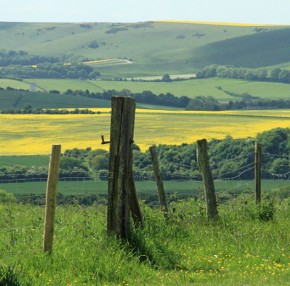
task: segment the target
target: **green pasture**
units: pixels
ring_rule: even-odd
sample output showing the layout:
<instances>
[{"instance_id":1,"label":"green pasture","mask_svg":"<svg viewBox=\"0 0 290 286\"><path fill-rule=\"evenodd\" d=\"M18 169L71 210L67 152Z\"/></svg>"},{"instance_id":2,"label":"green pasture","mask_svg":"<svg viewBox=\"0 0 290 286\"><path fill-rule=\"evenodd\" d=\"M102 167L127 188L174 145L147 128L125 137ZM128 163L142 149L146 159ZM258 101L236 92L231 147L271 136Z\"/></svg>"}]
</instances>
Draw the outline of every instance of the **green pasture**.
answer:
<instances>
[{"instance_id":1,"label":"green pasture","mask_svg":"<svg viewBox=\"0 0 290 286\"><path fill-rule=\"evenodd\" d=\"M85 108L110 107L111 105L110 101L90 98L86 97L76 96L61 94L56 94L44 92L30 92L14 91L0 90L0 110L16 109L20 109L25 107L26 105L30 105L34 108L81 108L81 107Z\"/></svg>"},{"instance_id":2,"label":"green pasture","mask_svg":"<svg viewBox=\"0 0 290 286\"><path fill-rule=\"evenodd\" d=\"M53 79L33 79L32 81L36 83L39 88L43 90L51 90L55 89L64 92L69 89L76 90L88 90L91 92L101 92L105 90L110 90L114 89L119 91L126 89L134 92L151 91L156 94L167 93L171 93L178 97L185 96L192 98L198 96L212 96L221 102L228 102L231 100L240 100L238 98L227 95L223 90L228 91L239 94L247 93L259 97L266 99L288 99L290 92L290 85L281 83L260 82L218 78L209 78L207 79L195 79L182 81L168 82L136 82L128 80L129 81L109 81L97 80L93 81L83 80L69 80L61 79L57 80ZM78 100L77 96L73 101L70 96L68 102L71 102L70 107L79 105L79 107L84 107L86 103L88 107L93 105L94 99L82 98ZM66 98L61 96L49 94L49 96L45 95L47 100L53 99L56 102ZM16 88L19 83L18 81L9 80L9 86ZM41 98L41 93L36 93L33 97ZM219 86L224 90L217 89ZM111 104L103 105L103 106L108 106ZM61 107L65 107L62 103ZM5 92L1 92L0 95L4 93ZM27 90L29 87L27 84ZM152 107L156 109L156 106ZM101 107L102 105L97 105Z\"/></svg>"},{"instance_id":3,"label":"green pasture","mask_svg":"<svg viewBox=\"0 0 290 286\"><path fill-rule=\"evenodd\" d=\"M105 90L112 89L119 90L127 89L133 92L140 92L149 90L156 94L165 93L171 93L178 97L183 96L187 96L191 98L198 96L212 96L222 102L227 102L231 100L239 100L239 98L232 97L216 87L220 87L224 90L240 94L244 93L248 93L255 96L267 99L288 99L290 92L290 85L281 83L260 82L218 78L210 78L206 79L195 79L182 81L168 82L170 83L162 82L143 82L121 81L97 81L100 87Z\"/></svg>"},{"instance_id":4,"label":"green pasture","mask_svg":"<svg viewBox=\"0 0 290 286\"><path fill-rule=\"evenodd\" d=\"M47 155L28 155L26 156L0 156L0 167L5 166L21 165L26 166L44 167L48 167L49 160L49 156Z\"/></svg>"},{"instance_id":5,"label":"green pasture","mask_svg":"<svg viewBox=\"0 0 290 286\"><path fill-rule=\"evenodd\" d=\"M83 181L81 178L77 181L59 181L58 186L58 192L65 196L76 195L81 195L85 196L91 194L102 196L106 196L108 189L108 182L99 180L95 181ZM199 181L165 181L164 186L167 197L168 200L172 201L186 198L199 197L203 197L203 184ZM238 196L242 193L254 194L255 186L255 182L252 180L233 180L231 181L215 181L215 187L217 196L220 201ZM0 183L0 189L1 189L18 196L33 195L44 195L46 188L46 182L35 179L35 182L21 182L21 180L11 180L11 183ZM156 181L135 181L136 189L140 200L154 201L158 201ZM286 180L262 180L262 192L267 194L268 193L275 192L279 197L279 192L283 192L282 190L290 191L290 182Z\"/></svg>"},{"instance_id":6,"label":"green pasture","mask_svg":"<svg viewBox=\"0 0 290 286\"><path fill-rule=\"evenodd\" d=\"M64 92L69 89L73 90L87 90L87 89L91 92L102 92L103 90L102 88L98 86L98 82L92 82L87 80L69 79L28 79L24 79L23 82L27 82L27 83L31 82L35 83L38 88L44 91L57 90L63 92Z\"/></svg>"},{"instance_id":7,"label":"green pasture","mask_svg":"<svg viewBox=\"0 0 290 286\"><path fill-rule=\"evenodd\" d=\"M30 83L27 79L27 82L18 80L8 79L0 78L0 87L6 89L7 87L11 87L16 89L20 89L29 90L30 88Z\"/></svg>"},{"instance_id":8,"label":"green pasture","mask_svg":"<svg viewBox=\"0 0 290 286\"><path fill-rule=\"evenodd\" d=\"M143 22L145 23L90 23L86 25L79 23L1 23L0 37L5 40L0 42L0 49L17 50L21 49L33 54L47 56L57 56L64 58L67 62L116 58L133 60L133 64L123 65L110 65L96 68L105 76L120 76L124 77L161 75L165 73L192 73L197 71L207 63L215 63L220 53L225 50L224 45L217 45L218 51L209 58L210 53L202 52L207 50L211 52L211 45L225 41L229 41L228 49L232 42L240 43L240 49L248 47L252 39L259 41L261 35L267 34L258 32L255 26L229 26L189 23ZM271 65L282 63L274 48L277 42L268 43L267 49L271 51ZM254 45L250 52L254 61L260 53L260 49ZM283 40L278 53L287 55L287 45ZM284 27L273 27L267 26L265 31L275 33ZM93 39L97 41L99 45L97 49L88 48ZM237 52L239 57L239 63L243 63L243 59L248 56ZM281 38L287 39L287 29L283 29ZM265 64L268 58L264 56Z\"/></svg>"}]
</instances>

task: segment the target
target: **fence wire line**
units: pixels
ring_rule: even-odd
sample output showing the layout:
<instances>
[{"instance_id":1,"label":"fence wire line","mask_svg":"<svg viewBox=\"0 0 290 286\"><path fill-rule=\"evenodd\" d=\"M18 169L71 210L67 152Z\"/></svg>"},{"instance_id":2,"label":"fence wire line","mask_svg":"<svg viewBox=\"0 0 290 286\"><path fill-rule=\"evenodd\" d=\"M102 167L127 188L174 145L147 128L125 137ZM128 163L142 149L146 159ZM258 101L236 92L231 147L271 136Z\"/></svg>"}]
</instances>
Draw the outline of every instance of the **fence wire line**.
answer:
<instances>
[{"instance_id":1,"label":"fence wire line","mask_svg":"<svg viewBox=\"0 0 290 286\"><path fill-rule=\"evenodd\" d=\"M21 183L40 182L45 182L47 181L47 177L42 177L44 178L28 178L10 179L5 179L1 180L0 178L0 184L15 183ZM58 178L59 183L60 182L64 182L68 181L71 182L75 182L94 181L93 178L89 177L64 177L62 178Z\"/></svg>"},{"instance_id":2,"label":"fence wire line","mask_svg":"<svg viewBox=\"0 0 290 286\"><path fill-rule=\"evenodd\" d=\"M249 155L250 154L251 156L251 153L248 153L249 154L244 154L234 157L235 158L226 159L222 161L215 161L213 158L214 163L218 164L222 164L221 165L227 162L235 161L236 160L242 158L248 157Z\"/></svg>"},{"instance_id":3,"label":"fence wire line","mask_svg":"<svg viewBox=\"0 0 290 286\"><path fill-rule=\"evenodd\" d=\"M227 181L234 180L238 178L243 174L249 171L254 169L254 167L250 167L252 168L249 168L245 170L239 174L235 176L227 178L222 178L222 180Z\"/></svg>"},{"instance_id":4,"label":"fence wire line","mask_svg":"<svg viewBox=\"0 0 290 286\"><path fill-rule=\"evenodd\" d=\"M239 184L235 186L224 190L226 192L236 189L243 187L249 186L254 184L254 180L251 181L244 184Z\"/></svg>"},{"instance_id":5,"label":"fence wire line","mask_svg":"<svg viewBox=\"0 0 290 286\"><path fill-rule=\"evenodd\" d=\"M284 178L290 179L290 171L282 174L281 172L281 174L277 174L269 171L265 169L262 169L262 171L271 175L274 177L281 178L281 179Z\"/></svg>"},{"instance_id":6,"label":"fence wire line","mask_svg":"<svg viewBox=\"0 0 290 286\"><path fill-rule=\"evenodd\" d=\"M233 170L229 172L220 174L221 175L216 176L216 179L221 178L222 180L222 176L226 175L231 174L238 171L244 170L244 169L254 165L256 163L252 162L254 163L251 163L242 167L238 169Z\"/></svg>"},{"instance_id":7,"label":"fence wire line","mask_svg":"<svg viewBox=\"0 0 290 286\"><path fill-rule=\"evenodd\" d=\"M290 158L290 155L286 156L288 155L283 155L273 154L265 152L262 152L262 155L266 155L272 157L278 157L288 159Z\"/></svg>"}]
</instances>

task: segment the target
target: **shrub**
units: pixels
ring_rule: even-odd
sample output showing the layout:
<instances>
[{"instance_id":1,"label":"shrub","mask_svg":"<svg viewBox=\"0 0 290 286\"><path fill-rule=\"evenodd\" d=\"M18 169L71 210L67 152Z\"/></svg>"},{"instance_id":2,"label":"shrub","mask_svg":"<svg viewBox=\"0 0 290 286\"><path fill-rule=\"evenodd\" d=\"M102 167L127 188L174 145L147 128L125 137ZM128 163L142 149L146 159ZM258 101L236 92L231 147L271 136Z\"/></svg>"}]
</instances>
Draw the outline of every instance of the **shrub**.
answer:
<instances>
[{"instance_id":1,"label":"shrub","mask_svg":"<svg viewBox=\"0 0 290 286\"><path fill-rule=\"evenodd\" d=\"M0 190L0 203L11 203L16 202L16 199L14 195L4 190Z\"/></svg>"}]
</instances>

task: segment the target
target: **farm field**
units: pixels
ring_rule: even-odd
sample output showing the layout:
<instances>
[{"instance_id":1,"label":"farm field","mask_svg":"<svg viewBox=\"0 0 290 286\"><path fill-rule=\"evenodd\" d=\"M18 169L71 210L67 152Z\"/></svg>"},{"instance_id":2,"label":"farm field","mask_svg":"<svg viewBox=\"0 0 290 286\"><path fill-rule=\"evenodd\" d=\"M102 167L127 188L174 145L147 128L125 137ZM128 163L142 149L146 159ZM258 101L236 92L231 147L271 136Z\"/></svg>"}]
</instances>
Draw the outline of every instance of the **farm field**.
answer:
<instances>
[{"instance_id":1,"label":"farm field","mask_svg":"<svg viewBox=\"0 0 290 286\"><path fill-rule=\"evenodd\" d=\"M34 82L39 89L43 91L47 91L55 89L64 92L69 89L76 90L84 90L88 89L91 92L100 92L107 90L114 89L120 91L124 89L127 89L133 92L151 91L156 94L165 93L171 93L178 97L183 96L187 96L191 98L198 96L212 96L222 102L227 102L237 99L216 88L220 87L224 90L239 94L246 93L266 99L288 99L290 92L290 85L281 83L259 82L231 79L213 78L209 78L207 79L196 79L181 81L177 81L168 83L162 82L140 82L124 81L84 80L49 79L37 79L25 80L22 82L3 79L0 82L0 87L6 88L8 86L15 88L19 88L19 84L21 84L21 88L28 89L30 88L30 82Z\"/></svg>"},{"instance_id":2,"label":"farm field","mask_svg":"<svg viewBox=\"0 0 290 286\"><path fill-rule=\"evenodd\" d=\"M143 150L154 144L175 144L190 143L202 138L209 140L214 138L221 139L229 135L235 138L241 138L254 137L257 133L279 127L290 127L290 110L246 111L210 112L199 112L142 110L138 109L136 114L135 131L135 143ZM34 154L38 155L49 154L51 149L51 144L62 144L62 149L82 148L91 147L92 149L103 148L108 148L108 145L101 145L101 135L108 139L110 135L110 118L109 109L100 109L102 114L87 115L0 115L0 155L29 155Z\"/></svg>"},{"instance_id":3,"label":"farm field","mask_svg":"<svg viewBox=\"0 0 290 286\"><path fill-rule=\"evenodd\" d=\"M80 177L79 181L59 181L58 186L58 193L60 193L64 196L75 195L81 195L85 196L91 194L107 197L108 187L108 182L99 180L95 181L82 181ZM164 186L168 201L202 196L203 192L203 185L201 181L190 181L164 181ZM46 185L46 181L38 181L36 178L34 182L21 182L21 178L20 180L11 180L10 183L2 183L0 180L0 189L4 190L17 196L23 196L32 194L37 195L45 195ZM222 200L224 195L234 195L237 196L242 193L250 193L254 194L255 184L254 180L232 180L228 181L218 180L215 183L215 189L217 193L217 197ZM135 181L136 189L140 200L152 200L158 202L156 181ZM290 187L289 180L268 180L264 179L262 182L263 193L270 193L274 191L278 192L281 189L285 189Z\"/></svg>"},{"instance_id":4,"label":"farm field","mask_svg":"<svg viewBox=\"0 0 290 286\"><path fill-rule=\"evenodd\" d=\"M45 108L43 109L52 108L72 108L72 109L84 107L90 108L93 107L108 107L112 104L108 100L96 99L86 97L76 96L61 94L56 94L44 92L33 92L11 91L0 90L0 101L1 105L0 110L8 110L19 109L23 108L28 105L33 106L33 108Z\"/></svg>"}]
</instances>

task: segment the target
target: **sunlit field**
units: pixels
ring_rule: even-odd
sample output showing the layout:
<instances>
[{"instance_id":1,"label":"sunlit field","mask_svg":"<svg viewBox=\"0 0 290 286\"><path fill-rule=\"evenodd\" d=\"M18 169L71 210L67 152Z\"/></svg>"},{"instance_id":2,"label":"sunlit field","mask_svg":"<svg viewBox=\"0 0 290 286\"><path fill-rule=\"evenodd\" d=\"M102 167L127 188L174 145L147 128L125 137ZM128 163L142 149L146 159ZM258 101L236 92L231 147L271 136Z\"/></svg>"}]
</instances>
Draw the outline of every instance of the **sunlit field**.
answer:
<instances>
[{"instance_id":1,"label":"sunlit field","mask_svg":"<svg viewBox=\"0 0 290 286\"><path fill-rule=\"evenodd\" d=\"M135 131L135 135L134 142L144 150L154 144L174 144L191 143L199 139L205 138L209 140L213 138L221 139L229 135L235 138L241 138L254 137L257 133L277 127L290 127L290 110L246 111L208 112L163 111L141 110L138 109L136 114ZM0 155L39 154L49 154L52 144L62 144L62 150L76 147L81 148L91 147L94 149L99 148L108 149L109 145L101 145L101 135L104 135L105 140L109 140L110 134L110 114L108 109L97 109L101 110L101 114L85 115L0 115Z\"/></svg>"},{"instance_id":2,"label":"sunlit field","mask_svg":"<svg viewBox=\"0 0 290 286\"><path fill-rule=\"evenodd\" d=\"M268 26L289 26L287 25L281 25L265 24L249 23L245 23L227 22L216 22L212 21L212 22L199 21L181 20L160 20L155 22L171 23L190 24L208 25L223 26L231 26L248 27L252 27L263 26L261 27Z\"/></svg>"}]
</instances>

